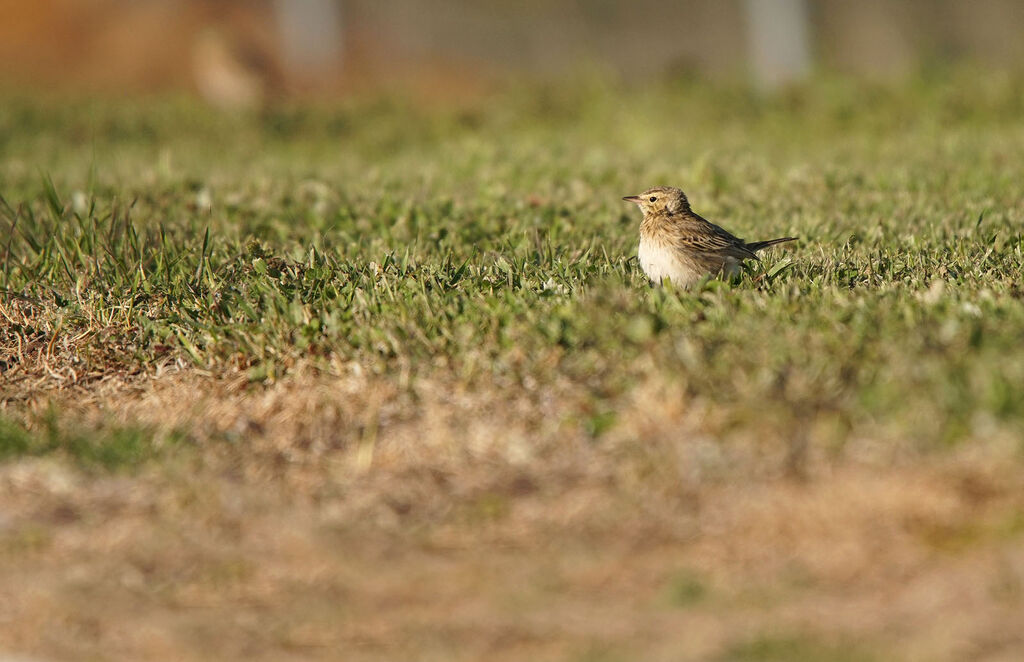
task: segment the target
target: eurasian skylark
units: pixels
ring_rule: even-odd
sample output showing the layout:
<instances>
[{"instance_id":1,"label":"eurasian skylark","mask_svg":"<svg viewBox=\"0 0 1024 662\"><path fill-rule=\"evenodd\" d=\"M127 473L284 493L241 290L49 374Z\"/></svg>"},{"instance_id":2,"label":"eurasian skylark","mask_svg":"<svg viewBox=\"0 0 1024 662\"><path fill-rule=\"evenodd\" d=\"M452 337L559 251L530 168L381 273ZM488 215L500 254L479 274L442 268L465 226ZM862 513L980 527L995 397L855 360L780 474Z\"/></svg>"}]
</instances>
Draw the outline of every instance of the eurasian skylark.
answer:
<instances>
[{"instance_id":1,"label":"eurasian skylark","mask_svg":"<svg viewBox=\"0 0 1024 662\"><path fill-rule=\"evenodd\" d=\"M747 243L692 211L683 190L672 187L654 187L639 195L627 196L622 199L637 204L644 214L640 227L639 262L644 272L653 283L660 284L667 279L677 286L689 287L704 277L722 275L729 277L738 272L742 260L757 259L756 252L772 245L795 240L795 236Z\"/></svg>"}]
</instances>

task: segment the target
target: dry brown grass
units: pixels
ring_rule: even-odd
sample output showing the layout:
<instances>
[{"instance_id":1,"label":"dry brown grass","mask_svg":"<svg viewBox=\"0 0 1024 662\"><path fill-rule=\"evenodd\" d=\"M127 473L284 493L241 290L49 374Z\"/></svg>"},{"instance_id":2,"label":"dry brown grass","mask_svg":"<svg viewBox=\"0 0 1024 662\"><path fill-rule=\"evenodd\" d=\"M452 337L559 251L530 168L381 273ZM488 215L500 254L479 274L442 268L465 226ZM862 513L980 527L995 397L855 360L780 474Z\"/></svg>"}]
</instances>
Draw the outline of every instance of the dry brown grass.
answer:
<instances>
[{"instance_id":1,"label":"dry brown grass","mask_svg":"<svg viewBox=\"0 0 1024 662\"><path fill-rule=\"evenodd\" d=\"M53 458L20 460L1 469L0 497L6 506L0 532L0 638L5 648L55 659L560 659L770 659L778 647L799 659L871 659L871 651L886 651L885 659L1016 660L1022 651L1024 489L1010 445L994 439L963 446L974 450L905 459L868 453L835 458L811 452L795 474L788 443L718 428L711 412L654 379L638 388L611 433L595 441L583 431L580 386L568 383L515 395L497 385L470 390L441 375L399 384L341 365L334 377L307 368L272 386L252 387L243 377L170 370L162 376L110 379L60 391L40 390L24 401L25 412L56 399L64 416L89 425L140 424L185 432L193 448L131 474L91 474Z\"/></svg>"}]
</instances>

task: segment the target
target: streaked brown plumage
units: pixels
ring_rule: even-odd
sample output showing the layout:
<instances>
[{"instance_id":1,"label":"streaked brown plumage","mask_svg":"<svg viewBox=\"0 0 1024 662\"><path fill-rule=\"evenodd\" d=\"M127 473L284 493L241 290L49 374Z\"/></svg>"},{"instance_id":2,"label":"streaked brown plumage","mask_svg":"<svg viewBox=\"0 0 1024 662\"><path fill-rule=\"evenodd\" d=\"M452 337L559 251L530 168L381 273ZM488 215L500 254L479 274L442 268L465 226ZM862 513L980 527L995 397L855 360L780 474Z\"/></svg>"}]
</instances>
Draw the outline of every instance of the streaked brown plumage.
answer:
<instances>
[{"instance_id":1,"label":"streaked brown plumage","mask_svg":"<svg viewBox=\"0 0 1024 662\"><path fill-rule=\"evenodd\" d=\"M673 187L654 187L639 195L623 197L625 201L637 203L644 215L640 227L639 262L646 275L656 284L668 279L677 286L688 287L706 276L731 275L737 272L742 261L748 259L757 259L756 251L776 244L796 240L791 237L748 243L693 212L683 191Z\"/></svg>"}]
</instances>

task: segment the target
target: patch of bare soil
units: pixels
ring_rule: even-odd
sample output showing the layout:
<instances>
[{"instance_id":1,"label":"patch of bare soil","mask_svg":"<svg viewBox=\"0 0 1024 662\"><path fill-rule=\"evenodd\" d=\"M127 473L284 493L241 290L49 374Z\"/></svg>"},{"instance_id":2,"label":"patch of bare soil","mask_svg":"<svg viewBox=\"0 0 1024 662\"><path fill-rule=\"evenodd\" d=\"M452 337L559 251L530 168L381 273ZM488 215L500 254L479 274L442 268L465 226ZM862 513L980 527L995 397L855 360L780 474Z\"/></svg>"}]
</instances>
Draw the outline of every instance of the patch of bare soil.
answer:
<instances>
[{"instance_id":1,"label":"patch of bare soil","mask_svg":"<svg viewBox=\"0 0 1024 662\"><path fill-rule=\"evenodd\" d=\"M0 651L56 660L344 659L349 660L714 660L718 659L899 660L1015 660L1024 658L1024 479L1014 439L980 439L939 454L909 453L908 444L854 439L840 452L822 450L813 434L803 441L799 470L794 470L793 445L779 429L735 430L716 420L715 409L660 382L641 383L617 408L616 424L595 437L586 389L572 382L537 388L468 387L443 375L398 383L348 370L329 377L308 369L271 386L251 386L244 377L213 377L186 370L150 377L110 379L27 397L24 412L55 400L63 417L85 426L144 425L185 435L186 445L135 471L106 473L76 467L61 457L26 458L0 465Z\"/></svg>"}]
</instances>

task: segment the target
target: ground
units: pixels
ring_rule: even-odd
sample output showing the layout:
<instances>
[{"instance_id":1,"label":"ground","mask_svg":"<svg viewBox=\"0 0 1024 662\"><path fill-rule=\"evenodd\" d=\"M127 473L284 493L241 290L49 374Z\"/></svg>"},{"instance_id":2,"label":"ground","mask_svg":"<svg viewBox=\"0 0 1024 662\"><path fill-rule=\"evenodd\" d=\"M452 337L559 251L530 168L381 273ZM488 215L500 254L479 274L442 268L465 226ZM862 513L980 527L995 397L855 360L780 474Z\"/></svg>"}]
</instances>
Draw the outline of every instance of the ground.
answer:
<instances>
[{"instance_id":1,"label":"ground","mask_svg":"<svg viewBox=\"0 0 1024 662\"><path fill-rule=\"evenodd\" d=\"M600 79L558 86L524 85L456 107L393 97L291 105L241 115L220 114L183 99L72 100L7 92L0 108L0 504L0 651L45 660L266 659L865 661L1017 660L1024 656L1024 310L1021 278L1024 162L1024 81L966 71L931 72L904 88L870 87L828 78L772 97L690 79L630 87ZM734 282L711 281L691 291L648 287L634 260L639 213L619 198L658 184L684 187L695 210L750 241L794 234L801 241L770 251Z\"/></svg>"}]
</instances>

